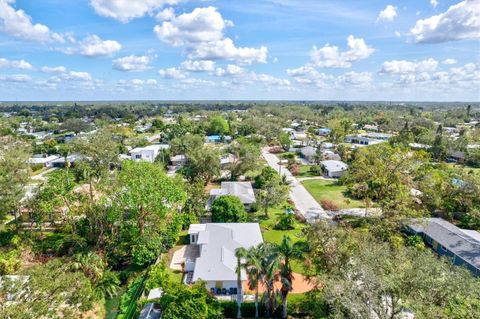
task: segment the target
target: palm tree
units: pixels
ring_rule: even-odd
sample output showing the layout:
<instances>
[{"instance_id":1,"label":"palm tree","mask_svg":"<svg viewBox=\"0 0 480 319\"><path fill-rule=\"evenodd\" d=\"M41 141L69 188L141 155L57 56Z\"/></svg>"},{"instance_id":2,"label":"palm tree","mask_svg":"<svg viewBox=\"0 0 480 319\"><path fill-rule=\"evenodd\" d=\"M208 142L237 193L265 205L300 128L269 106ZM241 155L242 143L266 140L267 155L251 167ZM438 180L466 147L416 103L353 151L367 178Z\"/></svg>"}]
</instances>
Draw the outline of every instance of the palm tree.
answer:
<instances>
[{"instance_id":1,"label":"palm tree","mask_svg":"<svg viewBox=\"0 0 480 319\"><path fill-rule=\"evenodd\" d=\"M297 245L293 244L289 236L283 236L282 242L278 245L276 245L276 250L281 260L280 269L281 285L281 291L283 307L283 318L287 318L287 298L288 294L293 288L293 282L294 278L293 271L291 265L291 261L295 259L298 260L303 258L303 254Z\"/></svg>"},{"instance_id":2,"label":"palm tree","mask_svg":"<svg viewBox=\"0 0 480 319\"><path fill-rule=\"evenodd\" d=\"M247 251L245 248L241 247L237 249L236 248L235 254L237 261L236 274L237 272L237 318L241 318L241 304L243 300L242 285L241 272L244 267L244 263L243 265L242 260L243 259L247 256Z\"/></svg>"},{"instance_id":3,"label":"palm tree","mask_svg":"<svg viewBox=\"0 0 480 319\"><path fill-rule=\"evenodd\" d=\"M265 286L267 290L266 292L267 302L267 318L273 313L274 307L275 298L274 291L274 284L278 279L278 268L280 260L276 251L272 245L265 245L263 251L264 256L261 261L262 273L262 279Z\"/></svg>"},{"instance_id":4,"label":"palm tree","mask_svg":"<svg viewBox=\"0 0 480 319\"><path fill-rule=\"evenodd\" d=\"M259 317L258 301L259 289L259 284L262 279L263 274L262 273L262 259L264 256L264 248L263 244L259 244L261 245L255 247L251 247L248 251L246 258L246 263L245 263L248 279L249 290L255 291L255 318Z\"/></svg>"}]
</instances>

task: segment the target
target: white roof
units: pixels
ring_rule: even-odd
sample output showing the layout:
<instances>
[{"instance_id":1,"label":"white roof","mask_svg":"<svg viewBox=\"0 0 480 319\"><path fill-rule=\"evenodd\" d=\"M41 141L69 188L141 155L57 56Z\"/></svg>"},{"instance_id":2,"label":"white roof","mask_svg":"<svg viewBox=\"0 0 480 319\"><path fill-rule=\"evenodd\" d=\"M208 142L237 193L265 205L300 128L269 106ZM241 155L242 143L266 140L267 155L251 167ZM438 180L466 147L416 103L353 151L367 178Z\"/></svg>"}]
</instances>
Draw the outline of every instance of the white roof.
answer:
<instances>
[{"instance_id":1,"label":"white roof","mask_svg":"<svg viewBox=\"0 0 480 319\"><path fill-rule=\"evenodd\" d=\"M326 161L321 161L321 164L330 172L345 171L348 167L349 166L345 163L341 161L333 160L324 160Z\"/></svg>"},{"instance_id":2,"label":"white roof","mask_svg":"<svg viewBox=\"0 0 480 319\"><path fill-rule=\"evenodd\" d=\"M134 153L141 152L147 150L152 150L156 152L157 152L163 149L168 149L170 146L167 144L152 144L154 145L150 145L143 147L138 147L131 150L130 153Z\"/></svg>"},{"instance_id":3,"label":"white roof","mask_svg":"<svg viewBox=\"0 0 480 319\"><path fill-rule=\"evenodd\" d=\"M51 161L53 161L61 157L57 155L51 155L46 157L40 156L34 156L30 158L28 162L31 164L36 164L47 163Z\"/></svg>"},{"instance_id":4,"label":"white roof","mask_svg":"<svg viewBox=\"0 0 480 319\"><path fill-rule=\"evenodd\" d=\"M254 191L250 182L221 182L221 189L213 189L210 191L210 195L213 196L231 195L235 196L239 198L243 204L251 204L256 202Z\"/></svg>"},{"instance_id":5,"label":"white roof","mask_svg":"<svg viewBox=\"0 0 480 319\"><path fill-rule=\"evenodd\" d=\"M261 231L258 223L210 223L206 224L192 224L189 229L189 233L195 233L195 230L205 228L198 232L198 236L197 243L200 247L200 256L196 259L192 281L202 280L209 281L234 281L237 279L236 268L237 261L235 255L236 249L242 247L247 249L251 247L256 246L263 242ZM242 269L241 276L242 280L246 280L246 273Z\"/></svg>"}]
</instances>

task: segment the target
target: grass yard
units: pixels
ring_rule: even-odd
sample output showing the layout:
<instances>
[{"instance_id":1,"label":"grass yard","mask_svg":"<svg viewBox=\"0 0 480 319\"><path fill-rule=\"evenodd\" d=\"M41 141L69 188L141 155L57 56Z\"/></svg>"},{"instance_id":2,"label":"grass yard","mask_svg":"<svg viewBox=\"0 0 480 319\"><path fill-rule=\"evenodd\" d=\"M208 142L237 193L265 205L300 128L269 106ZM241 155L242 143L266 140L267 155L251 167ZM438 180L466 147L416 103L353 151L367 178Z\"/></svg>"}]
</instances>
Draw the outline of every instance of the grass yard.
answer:
<instances>
[{"instance_id":1,"label":"grass yard","mask_svg":"<svg viewBox=\"0 0 480 319\"><path fill-rule=\"evenodd\" d=\"M310 167L313 165L301 165L299 169L299 173L296 177L302 178L303 177L312 177L321 176L310 171Z\"/></svg>"},{"instance_id":2,"label":"grass yard","mask_svg":"<svg viewBox=\"0 0 480 319\"><path fill-rule=\"evenodd\" d=\"M106 316L105 314L105 319L116 319L119 311L120 299L122 295L125 291L125 288L121 287L123 288L120 288L116 295L111 298L107 299L106 298L105 305L104 305Z\"/></svg>"},{"instance_id":3,"label":"grass yard","mask_svg":"<svg viewBox=\"0 0 480 319\"><path fill-rule=\"evenodd\" d=\"M363 208L364 204L362 201L351 199L345 196L346 186L338 185L336 181L317 179L313 180L306 180L302 182L305 187L315 199L319 204L323 200L329 200L336 204L340 209L353 208Z\"/></svg>"},{"instance_id":4,"label":"grass yard","mask_svg":"<svg viewBox=\"0 0 480 319\"><path fill-rule=\"evenodd\" d=\"M302 232L303 228L305 228L305 225L297 221L295 221L294 229L290 230L278 230L274 229L281 215L285 213L283 207L269 208L269 216L270 217L266 218L263 211L259 211L252 215L251 216L251 221L255 221L259 222L262 232L263 238L265 242L279 244L285 235L290 237L293 242L297 242L301 241L305 239ZM298 261L293 261L292 265L293 271L299 273L304 274L305 272L303 263Z\"/></svg>"}]
</instances>

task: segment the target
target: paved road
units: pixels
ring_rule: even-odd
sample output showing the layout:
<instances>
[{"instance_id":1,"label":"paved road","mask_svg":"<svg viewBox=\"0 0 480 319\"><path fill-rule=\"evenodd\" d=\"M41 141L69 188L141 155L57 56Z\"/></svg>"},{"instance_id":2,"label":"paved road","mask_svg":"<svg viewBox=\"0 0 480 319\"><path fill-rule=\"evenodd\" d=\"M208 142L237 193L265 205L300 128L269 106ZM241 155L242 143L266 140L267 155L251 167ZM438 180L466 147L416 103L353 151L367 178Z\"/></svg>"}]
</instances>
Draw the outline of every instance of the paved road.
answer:
<instances>
[{"instance_id":1,"label":"paved road","mask_svg":"<svg viewBox=\"0 0 480 319\"><path fill-rule=\"evenodd\" d=\"M276 155L269 153L267 149L262 149L262 154L269 166L274 169L282 175L285 175L290 184L290 197L294 203L299 212L310 222L314 221L316 219L320 218L331 219L324 210L310 194L297 178L293 176L287 168L279 165L279 159Z\"/></svg>"}]
</instances>

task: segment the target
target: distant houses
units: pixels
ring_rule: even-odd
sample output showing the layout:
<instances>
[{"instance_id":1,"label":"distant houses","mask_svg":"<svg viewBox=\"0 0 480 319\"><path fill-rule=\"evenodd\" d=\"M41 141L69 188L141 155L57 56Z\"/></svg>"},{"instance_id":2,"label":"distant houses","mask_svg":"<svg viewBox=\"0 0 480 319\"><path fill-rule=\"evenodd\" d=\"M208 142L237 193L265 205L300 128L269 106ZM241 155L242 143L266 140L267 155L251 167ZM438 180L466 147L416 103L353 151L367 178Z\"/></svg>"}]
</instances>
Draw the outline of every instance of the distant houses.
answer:
<instances>
[{"instance_id":1,"label":"distant houses","mask_svg":"<svg viewBox=\"0 0 480 319\"><path fill-rule=\"evenodd\" d=\"M34 165L38 165L42 164L45 167L52 167L52 163L56 160L61 158L60 157L59 155L53 155L35 154L37 155L33 155L28 161L29 164Z\"/></svg>"},{"instance_id":2,"label":"distant houses","mask_svg":"<svg viewBox=\"0 0 480 319\"><path fill-rule=\"evenodd\" d=\"M195 245L194 253L190 254L185 263L185 269L187 273L185 277L186 283L195 282L200 280L204 281L208 290L215 295L232 295L243 294L237 287L237 259L234 254L238 248L243 248L247 249L261 244L263 240L259 224L257 223L208 223L206 224L191 224L188 233L191 245ZM247 283L247 275L243 267L240 274L243 286Z\"/></svg>"},{"instance_id":3,"label":"distant houses","mask_svg":"<svg viewBox=\"0 0 480 319\"><path fill-rule=\"evenodd\" d=\"M427 245L433 249L438 255L450 257L455 265L464 266L470 270L477 276L480 276L480 233L473 230L462 229L440 218L416 219L407 226L407 232L421 236Z\"/></svg>"}]
</instances>

